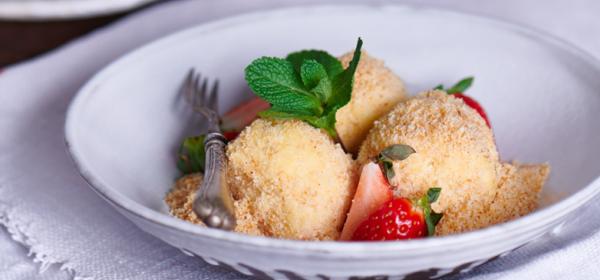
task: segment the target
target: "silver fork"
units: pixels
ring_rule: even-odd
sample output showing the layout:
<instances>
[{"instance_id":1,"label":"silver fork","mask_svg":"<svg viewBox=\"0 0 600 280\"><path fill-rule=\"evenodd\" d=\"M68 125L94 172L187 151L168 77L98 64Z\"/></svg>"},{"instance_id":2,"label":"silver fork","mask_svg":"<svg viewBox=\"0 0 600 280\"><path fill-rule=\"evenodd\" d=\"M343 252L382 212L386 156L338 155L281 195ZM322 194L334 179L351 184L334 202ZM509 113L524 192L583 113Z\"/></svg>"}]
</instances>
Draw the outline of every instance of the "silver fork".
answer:
<instances>
[{"instance_id":1,"label":"silver fork","mask_svg":"<svg viewBox=\"0 0 600 280\"><path fill-rule=\"evenodd\" d=\"M191 69L186 78L184 89L187 100L192 106L193 110L201 114L207 119L208 131L204 142L206 155L204 177L193 204L193 210L202 221L209 227L227 230L232 230L235 226L235 220L232 196L226 183L225 177L226 161L224 151L226 144L226 140L221 133L219 125L219 117L217 112L218 96L218 79L214 82L212 88L209 93L208 86L209 82L193 69Z\"/></svg>"}]
</instances>

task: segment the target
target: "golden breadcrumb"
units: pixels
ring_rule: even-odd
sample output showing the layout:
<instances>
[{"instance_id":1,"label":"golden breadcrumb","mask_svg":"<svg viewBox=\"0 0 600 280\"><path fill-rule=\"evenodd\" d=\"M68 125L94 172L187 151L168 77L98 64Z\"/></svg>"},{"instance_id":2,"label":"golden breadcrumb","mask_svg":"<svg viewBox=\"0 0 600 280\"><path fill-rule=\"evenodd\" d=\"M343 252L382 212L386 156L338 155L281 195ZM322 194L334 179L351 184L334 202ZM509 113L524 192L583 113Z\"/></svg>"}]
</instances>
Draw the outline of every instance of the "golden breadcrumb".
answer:
<instances>
[{"instance_id":1,"label":"golden breadcrumb","mask_svg":"<svg viewBox=\"0 0 600 280\"><path fill-rule=\"evenodd\" d=\"M360 150L358 161L363 164L375 157L382 149L394 144L408 144L417 151L404 161L395 161L393 165L395 176L391 182L396 188L396 195L413 199L423 196L429 188L438 187L442 189L439 200L433 205L434 211L443 212L445 216L436 229L445 233L460 232L472 229L471 225L478 225L487 207L495 197L498 185L499 160L492 132L478 113L462 101L441 91L429 91L400 103L388 114L375 122Z\"/></svg>"},{"instance_id":2,"label":"golden breadcrumb","mask_svg":"<svg viewBox=\"0 0 600 280\"><path fill-rule=\"evenodd\" d=\"M495 198L489 209L487 216L490 220L489 225L505 222L525 215L535 210L538 206L541 191L547 179L550 172L550 166L547 164L522 164L513 162L512 164L504 163L502 166L498 190Z\"/></svg>"},{"instance_id":3,"label":"golden breadcrumb","mask_svg":"<svg viewBox=\"0 0 600 280\"><path fill-rule=\"evenodd\" d=\"M367 52L363 51L355 74L352 95L350 102L339 110L336 115L336 129L340 139L347 151L353 153L357 152L361 143L366 136L374 121L391 110L395 105L406 97L406 91L403 81L384 65L384 61L369 56ZM353 56L353 51L344 55L339 58L343 65L347 67Z\"/></svg>"},{"instance_id":4,"label":"golden breadcrumb","mask_svg":"<svg viewBox=\"0 0 600 280\"><path fill-rule=\"evenodd\" d=\"M203 177L201 173L189 174L178 179L170 191L165 198L165 201L170 209L170 214L178 218L200 225L204 225L192 209L194 198L197 190L201 182ZM236 218L236 226L235 231L253 235L261 235L257 228L251 224L247 222L247 217L248 213L244 212L242 208L235 207L234 214Z\"/></svg>"},{"instance_id":5,"label":"golden breadcrumb","mask_svg":"<svg viewBox=\"0 0 600 280\"><path fill-rule=\"evenodd\" d=\"M170 209L170 214L178 218L197 224L203 224L201 220L197 216L192 209L195 193L202 180L202 173L196 173L184 176L177 180L170 192L166 195L165 200Z\"/></svg>"},{"instance_id":6,"label":"golden breadcrumb","mask_svg":"<svg viewBox=\"0 0 600 280\"><path fill-rule=\"evenodd\" d=\"M308 240L334 240L338 238L356 186L356 170L351 156L346 154L339 144L335 144L327 134L301 121L296 120L274 121L258 119L243 131L238 138L227 146L228 168L227 172L228 183L233 193L236 209L245 214L241 221L255 226L262 235L282 238Z\"/></svg>"}]
</instances>

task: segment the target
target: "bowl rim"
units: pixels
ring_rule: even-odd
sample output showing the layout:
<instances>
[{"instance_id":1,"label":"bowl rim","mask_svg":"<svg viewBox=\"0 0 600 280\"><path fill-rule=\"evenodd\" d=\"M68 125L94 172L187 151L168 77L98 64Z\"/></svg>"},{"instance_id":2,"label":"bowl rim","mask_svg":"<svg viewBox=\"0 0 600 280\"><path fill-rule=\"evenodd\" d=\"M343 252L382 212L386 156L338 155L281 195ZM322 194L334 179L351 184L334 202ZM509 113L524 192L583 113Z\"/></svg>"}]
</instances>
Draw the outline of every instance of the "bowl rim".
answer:
<instances>
[{"instance_id":1,"label":"bowl rim","mask_svg":"<svg viewBox=\"0 0 600 280\"><path fill-rule=\"evenodd\" d=\"M341 9L353 12L369 11L374 12L412 12L441 14L445 16L460 17L521 34L569 53L596 69L600 70L600 62L597 58L569 42L544 32L494 18L428 6L419 6L394 4L372 5L365 4L323 5L317 4L251 12L233 16L190 27L165 36L133 50L114 61L92 77L76 94L68 108L65 123L65 145L80 174L93 190L115 207L156 225L169 228L216 241L255 247L268 247L273 249L294 250L332 255L339 254L350 257L367 253L422 251L426 249L437 250L451 246L477 246L518 235L539 224L548 224L556 221L583 205L600 192L600 177L596 177L589 184L578 191L548 206L516 219L470 232L439 237L410 240L399 242L349 242L327 241L303 241L254 236L203 227L184 221L144 206L106 185L89 170L85 157L80 154L77 148L76 128L78 120L77 113L86 98L105 80L125 66L181 40L194 36L266 18L290 16L318 12L325 13L334 11L339 13Z\"/></svg>"}]
</instances>

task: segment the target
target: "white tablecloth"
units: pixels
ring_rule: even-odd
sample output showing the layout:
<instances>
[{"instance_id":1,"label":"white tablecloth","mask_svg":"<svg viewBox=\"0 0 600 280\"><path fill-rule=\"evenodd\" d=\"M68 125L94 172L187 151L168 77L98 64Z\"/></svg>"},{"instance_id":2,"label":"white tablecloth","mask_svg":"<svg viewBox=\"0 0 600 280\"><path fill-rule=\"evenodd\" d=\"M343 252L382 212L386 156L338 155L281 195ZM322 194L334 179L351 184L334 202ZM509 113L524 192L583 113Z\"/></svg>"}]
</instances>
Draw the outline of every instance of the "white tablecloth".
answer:
<instances>
[{"instance_id":1,"label":"white tablecloth","mask_svg":"<svg viewBox=\"0 0 600 280\"><path fill-rule=\"evenodd\" d=\"M164 35L186 27L226 16L259 9L274 8L304 3L323 3L316 0L259 1L237 0L213 1L172 1L153 7L79 39L42 57L8 68L0 76L0 226L0 267L0 279L68 279L73 278L108 279L212 279L243 278L239 274L211 267L185 255L139 230L93 193L79 176L64 150L62 139L62 127L64 112L70 99L81 85L97 71L124 53ZM594 216L600 209L600 203L593 203L570 221L560 233L550 235L518 250L506 257L480 267L462 277L472 279L600 279L600 220ZM487 15L523 24L547 31L574 43L600 58L600 1L592 0L562 1L524 1L430 0L412 1L367 1L374 5L388 2L435 6ZM38 274L40 268L45 272Z\"/></svg>"}]
</instances>

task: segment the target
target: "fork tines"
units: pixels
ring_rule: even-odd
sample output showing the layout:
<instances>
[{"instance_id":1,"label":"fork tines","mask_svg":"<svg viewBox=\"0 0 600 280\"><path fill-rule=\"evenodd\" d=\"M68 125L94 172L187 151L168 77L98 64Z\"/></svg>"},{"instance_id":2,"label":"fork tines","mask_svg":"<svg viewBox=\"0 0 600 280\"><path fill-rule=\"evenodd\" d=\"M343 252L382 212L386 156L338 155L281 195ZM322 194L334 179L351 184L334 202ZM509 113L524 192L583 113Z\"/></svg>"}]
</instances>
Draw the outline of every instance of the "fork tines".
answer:
<instances>
[{"instance_id":1,"label":"fork tines","mask_svg":"<svg viewBox=\"0 0 600 280\"><path fill-rule=\"evenodd\" d=\"M210 91L208 93L209 81L206 77L202 78L202 75L193 68L188 73L185 84L185 93L187 101L192 105L193 109L203 114L208 114L207 110L217 111L218 105L218 99L217 94L219 85L218 80L214 81Z\"/></svg>"}]
</instances>

